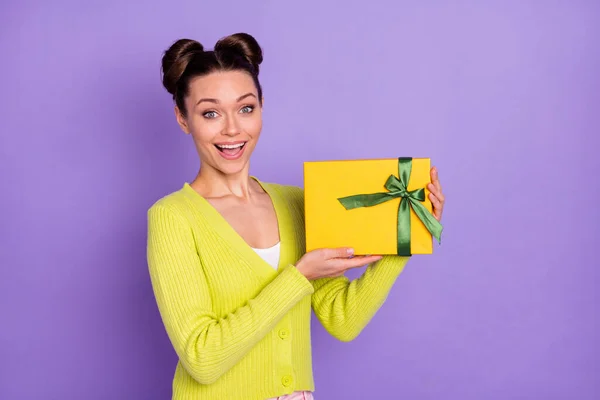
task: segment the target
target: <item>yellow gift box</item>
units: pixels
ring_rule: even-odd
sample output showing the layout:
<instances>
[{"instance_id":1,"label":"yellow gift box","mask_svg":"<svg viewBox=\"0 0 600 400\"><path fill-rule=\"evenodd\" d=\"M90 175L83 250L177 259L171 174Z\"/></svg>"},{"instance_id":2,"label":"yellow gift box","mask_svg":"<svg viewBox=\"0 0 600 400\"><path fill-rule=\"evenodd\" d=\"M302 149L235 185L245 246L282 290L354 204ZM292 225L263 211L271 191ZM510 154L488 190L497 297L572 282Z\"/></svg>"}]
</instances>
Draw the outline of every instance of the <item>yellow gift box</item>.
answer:
<instances>
[{"instance_id":1,"label":"yellow gift box","mask_svg":"<svg viewBox=\"0 0 600 400\"><path fill-rule=\"evenodd\" d=\"M431 254L433 250L432 234L440 240L441 226L432 216L432 205L428 198L429 192L427 185L430 181L430 158L400 158L392 159L322 161L304 162L306 251L322 248L352 247L357 255L374 254L378 255L399 254L403 255L420 254Z\"/></svg>"}]
</instances>

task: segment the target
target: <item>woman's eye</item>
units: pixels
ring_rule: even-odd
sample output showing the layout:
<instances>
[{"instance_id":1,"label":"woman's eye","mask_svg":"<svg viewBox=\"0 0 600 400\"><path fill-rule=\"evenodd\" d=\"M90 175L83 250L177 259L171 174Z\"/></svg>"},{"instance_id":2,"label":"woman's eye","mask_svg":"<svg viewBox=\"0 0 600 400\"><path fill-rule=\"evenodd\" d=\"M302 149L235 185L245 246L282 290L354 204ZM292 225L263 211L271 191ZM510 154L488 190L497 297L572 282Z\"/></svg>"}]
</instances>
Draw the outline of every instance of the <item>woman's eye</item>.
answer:
<instances>
[{"instance_id":1,"label":"woman's eye","mask_svg":"<svg viewBox=\"0 0 600 400\"><path fill-rule=\"evenodd\" d=\"M254 109L254 107L252 106L246 106L241 109L242 114L243 113L251 113Z\"/></svg>"},{"instance_id":2,"label":"woman's eye","mask_svg":"<svg viewBox=\"0 0 600 400\"><path fill-rule=\"evenodd\" d=\"M204 117L210 119L215 118L217 117L217 113L214 111L208 111L203 114Z\"/></svg>"}]
</instances>

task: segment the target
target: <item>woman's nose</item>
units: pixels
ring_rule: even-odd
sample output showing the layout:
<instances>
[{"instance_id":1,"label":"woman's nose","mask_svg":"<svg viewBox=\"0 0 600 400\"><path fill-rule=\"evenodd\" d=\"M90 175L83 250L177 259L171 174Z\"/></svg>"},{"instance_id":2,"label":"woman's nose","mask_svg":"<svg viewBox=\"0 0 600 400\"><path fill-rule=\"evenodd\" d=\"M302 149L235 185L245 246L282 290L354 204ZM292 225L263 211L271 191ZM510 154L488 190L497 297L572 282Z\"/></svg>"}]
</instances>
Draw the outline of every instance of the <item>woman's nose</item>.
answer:
<instances>
[{"instance_id":1,"label":"woman's nose","mask_svg":"<svg viewBox=\"0 0 600 400\"><path fill-rule=\"evenodd\" d=\"M226 123L224 131L224 134L228 136L236 136L236 135L240 134L240 129L239 124L235 116L228 116L226 119Z\"/></svg>"}]
</instances>

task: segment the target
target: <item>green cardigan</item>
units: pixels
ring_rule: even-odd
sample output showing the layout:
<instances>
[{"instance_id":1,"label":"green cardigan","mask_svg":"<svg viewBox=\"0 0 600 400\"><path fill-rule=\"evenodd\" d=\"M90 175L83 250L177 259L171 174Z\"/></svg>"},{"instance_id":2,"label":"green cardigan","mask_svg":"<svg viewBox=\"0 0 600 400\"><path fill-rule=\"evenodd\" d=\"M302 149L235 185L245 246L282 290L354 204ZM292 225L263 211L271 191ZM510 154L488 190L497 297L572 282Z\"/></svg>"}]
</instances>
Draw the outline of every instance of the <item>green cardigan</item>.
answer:
<instances>
[{"instance_id":1,"label":"green cardigan","mask_svg":"<svg viewBox=\"0 0 600 400\"><path fill-rule=\"evenodd\" d=\"M341 341L349 341L357 336L384 302L393 284L407 262L407 257L387 256L367 269L361 277L351 282L345 276L309 281L293 266L305 252L303 190L297 187L263 183L257 180L270 196L275 208L279 226L281 249L279 269L275 270L260 257L207 201L186 183L183 188L160 199L148 210L148 239L147 256L154 293L166 331L179 358L173 382L173 399L237 399L262 400L302 390L314 391L312 369L310 321L312 309L328 332Z\"/></svg>"}]
</instances>

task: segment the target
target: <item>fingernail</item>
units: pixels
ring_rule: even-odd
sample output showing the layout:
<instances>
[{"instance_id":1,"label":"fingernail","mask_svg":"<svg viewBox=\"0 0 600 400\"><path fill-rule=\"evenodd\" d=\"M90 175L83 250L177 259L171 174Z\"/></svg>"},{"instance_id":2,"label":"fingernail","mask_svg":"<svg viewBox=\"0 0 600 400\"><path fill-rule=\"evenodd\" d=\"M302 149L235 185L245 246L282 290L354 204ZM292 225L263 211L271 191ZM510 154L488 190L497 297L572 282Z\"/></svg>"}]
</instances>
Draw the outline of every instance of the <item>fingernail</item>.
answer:
<instances>
[{"instance_id":1,"label":"fingernail","mask_svg":"<svg viewBox=\"0 0 600 400\"><path fill-rule=\"evenodd\" d=\"M347 249L347 253L350 257L351 256L354 254L354 249L350 248Z\"/></svg>"}]
</instances>

